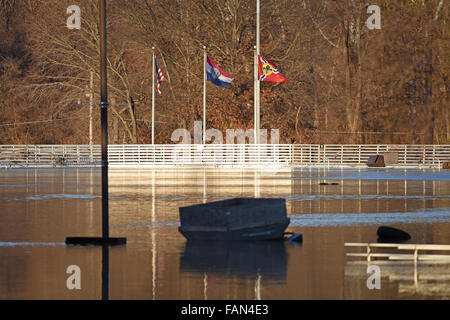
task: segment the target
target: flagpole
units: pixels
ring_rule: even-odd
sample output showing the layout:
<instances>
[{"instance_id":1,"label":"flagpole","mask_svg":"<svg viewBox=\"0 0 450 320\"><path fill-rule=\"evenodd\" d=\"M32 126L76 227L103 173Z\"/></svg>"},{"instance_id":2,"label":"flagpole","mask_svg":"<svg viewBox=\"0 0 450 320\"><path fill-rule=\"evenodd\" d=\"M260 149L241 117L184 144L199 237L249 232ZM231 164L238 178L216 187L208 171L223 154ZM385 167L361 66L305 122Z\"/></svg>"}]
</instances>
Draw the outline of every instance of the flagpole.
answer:
<instances>
[{"instance_id":1,"label":"flagpole","mask_svg":"<svg viewBox=\"0 0 450 320\"><path fill-rule=\"evenodd\" d=\"M203 144L206 144L206 92L207 72L206 67L207 63L207 59L206 46L203 46L204 52L204 63L203 82L204 89L203 98Z\"/></svg>"},{"instance_id":2,"label":"flagpole","mask_svg":"<svg viewBox=\"0 0 450 320\"><path fill-rule=\"evenodd\" d=\"M258 144L260 143L260 82L258 78L258 61L256 61L255 68L256 79L255 83L256 87L255 101L256 107L256 118L255 125L256 136L255 143ZM256 11L257 15L256 20L256 53L257 59L259 59L260 51L260 0L256 0Z\"/></svg>"},{"instance_id":3,"label":"flagpole","mask_svg":"<svg viewBox=\"0 0 450 320\"><path fill-rule=\"evenodd\" d=\"M256 129L258 125L257 122L257 107L258 101L257 103L258 97L257 89L258 75L258 57L257 53L256 46L254 46L254 143L257 144L257 129Z\"/></svg>"},{"instance_id":4,"label":"flagpole","mask_svg":"<svg viewBox=\"0 0 450 320\"><path fill-rule=\"evenodd\" d=\"M154 144L155 130L154 126L155 122L154 120L155 116L155 53L154 51L155 47L152 47L152 145Z\"/></svg>"},{"instance_id":5,"label":"flagpole","mask_svg":"<svg viewBox=\"0 0 450 320\"><path fill-rule=\"evenodd\" d=\"M89 94L90 98L90 106L89 115L90 119L89 124L89 143L92 147L93 141L93 84L94 78L93 80L94 75L92 71L90 73L90 90Z\"/></svg>"}]
</instances>

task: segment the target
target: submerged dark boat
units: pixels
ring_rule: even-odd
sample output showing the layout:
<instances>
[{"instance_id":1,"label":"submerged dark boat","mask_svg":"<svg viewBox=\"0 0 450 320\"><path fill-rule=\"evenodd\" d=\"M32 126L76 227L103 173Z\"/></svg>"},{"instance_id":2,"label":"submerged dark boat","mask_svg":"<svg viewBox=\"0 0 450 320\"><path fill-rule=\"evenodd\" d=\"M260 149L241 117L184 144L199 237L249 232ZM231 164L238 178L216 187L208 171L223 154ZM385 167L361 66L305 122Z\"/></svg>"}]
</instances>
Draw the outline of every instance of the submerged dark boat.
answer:
<instances>
[{"instance_id":1,"label":"submerged dark boat","mask_svg":"<svg viewBox=\"0 0 450 320\"><path fill-rule=\"evenodd\" d=\"M247 198L237 198L186 207L180 207L179 211L180 217L180 224L179 231L189 240L221 240L234 241L283 239L283 234L290 221L287 217L285 199Z\"/></svg>"}]
</instances>

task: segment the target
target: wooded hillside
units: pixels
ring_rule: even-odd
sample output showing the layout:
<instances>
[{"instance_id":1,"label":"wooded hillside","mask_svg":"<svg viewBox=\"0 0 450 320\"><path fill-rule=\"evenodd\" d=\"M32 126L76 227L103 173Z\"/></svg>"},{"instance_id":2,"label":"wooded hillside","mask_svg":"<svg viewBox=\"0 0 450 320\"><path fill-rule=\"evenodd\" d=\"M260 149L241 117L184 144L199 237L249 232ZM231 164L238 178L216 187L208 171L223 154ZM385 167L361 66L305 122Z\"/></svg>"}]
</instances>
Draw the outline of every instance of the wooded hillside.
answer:
<instances>
[{"instance_id":1,"label":"wooded hillside","mask_svg":"<svg viewBox=\"0 0 450 320\"><path fill-rule=\"evenodd\" d=\"M450 33L448 0L406 0L261 0L261 55L275 63L290 83L261 83L261 128L266 129L280 129L280 143L416 143L439 144L450 143L449 113ZM108 59L109 101L126 105L110 107L110 143L151 143L151 112L152 46L156 47L156 56L167 81L162 84L162 96L156 96L156 143L171 143L171 133L178 128L185 128L193 132L194 121L202 121L203 95L203 46L207 45L209 56L224 70L236 78L226 89L208 82L207 111L207 127L221 130L253 128L253 60L256 18L255 0L108 0ZM89 107L76 107L76 103L87 104L91 71L94 75L94 102L99 104L99 59L98 0L0 0L0 144L87 144L89 140ZM381 29L369 30L366 25L368 5L378 5L381 9ZM67 7L74 4L81 8L81 30L67 29ZM95 111L94 143L100 142L99 109Z\"/></svg>"}]
</instances>

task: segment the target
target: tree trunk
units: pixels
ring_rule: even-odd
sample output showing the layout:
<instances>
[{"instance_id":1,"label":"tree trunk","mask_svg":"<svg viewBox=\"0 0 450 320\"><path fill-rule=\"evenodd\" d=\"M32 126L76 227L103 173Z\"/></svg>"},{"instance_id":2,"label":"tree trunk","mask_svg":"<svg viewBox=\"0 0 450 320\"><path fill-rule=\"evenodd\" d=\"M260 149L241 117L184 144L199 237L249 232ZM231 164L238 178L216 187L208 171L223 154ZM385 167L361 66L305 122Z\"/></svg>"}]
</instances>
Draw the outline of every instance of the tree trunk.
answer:
<instances>
[{"instance_id":1,"label":"tree trunk","mask_svg":"<svg viewBox=\"0 0 450 320\"><path fill-rule=\"evenodd\" d=\"M434 135L435 115L435 111L433 103L433 91L432 87L433 83L433 64L432 62L433 56L431 45L426 53L425 62L426 63L425 68L424 99L425 115L424 138L424 144L428 144L430 145L434 144ZM426 43L432 43L430 38ZM432 37L429 34L427 38Z\"/></svg>"},{"instance_id":2,"label":"tree trunk","mask_svg":"<svg viewBox=\"0 0 450 320\"><path fill-rule=\"evenodd\" d=\"M435 140L435 126L436 110L433 99L433 77L434 73L433 64L433 51L435 27L436 23L439 18L439 13L443 6L443 0L440 0L435 9L431 1L425 1L427 10L426 18L428 21L428 17L432 17L425 25L425 41L426 45L425 62L426 64L425 69L425 83L424 90L425 98L424 96L425 114L424 141L425 144L434 144Z\"/></svg>"},{"instance_id":3,"label":"tree trunk","mask_svg":"<svg viewBox=\"0 0 450 320\"><path fill-rule=\"evenodd\" d=\"M137 123L136 119L134 106L132 104L131 98L129 94L128 96L127 103L128 103L130 115L131 116L132 128L132 135L131 140L132 138L132 143L135 144L137 143Z\"/></svg>"},{"instance_id":4,"label":"tree trunk","mask_svg":"<svg viewBox=\"0 0 450 320\"><path fill-rule=\"evenodd\" d=\"M360 7L361 6L358 0L351 0L349 4L348 10L346 30L346 41L345 50L347 61L347 71L346 82L348 95L347 106L346 110L348 131L352 132L355 139L351 142L355 143L360 142L360 133L357 134L360 128L361 98L362 85L361 72L361 42L361 28L360 24L361 20L360 15L361 10Z\"/></svg>"}]
</instances>

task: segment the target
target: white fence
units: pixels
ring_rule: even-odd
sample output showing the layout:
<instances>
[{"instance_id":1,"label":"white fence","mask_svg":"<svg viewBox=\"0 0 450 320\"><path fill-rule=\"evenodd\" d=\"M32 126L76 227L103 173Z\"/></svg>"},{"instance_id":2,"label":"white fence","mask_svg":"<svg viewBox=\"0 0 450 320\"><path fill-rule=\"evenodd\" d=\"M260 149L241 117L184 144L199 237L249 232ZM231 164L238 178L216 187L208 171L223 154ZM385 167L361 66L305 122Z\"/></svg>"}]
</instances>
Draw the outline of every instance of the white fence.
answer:
<instances>
[{"instance_id":1,"label":"white fence","mask_svg":"<svg viewBox=\"0 0 450 320\"><path fill-rule=\"evenodd\" d=\"M108 161L111 167L144 166L187 166L191 165L212 166L278 166L307 165L350 166L365 165L370 156L392 152L398 153L398 165L441 167L443 162L450 161L450 145L281 145L250 145L211 144L207 145L108 145ZM87 167L100 165L101 150L99 145L0 145L0 167Z\"/></svg>"},{"instance_id":2,"label":"white fence","mask_svg":"<svg viewBox=\"0 0 450 320\"><path fill-rule=\"evenodd\" d=\"M406 244L384 243L345 243L345 247L358 247L367 249L365 253L347 253L347 257L361 257L366 258L369 263L374 259L386 259L392 261L400 261L404 260L417 262L420 261L445 261L450 263L450 255L438 254L419 254L419 251L445 251L450 252L450 245L417 244ZM380 249L393 248L402 251L413 251L409 254L388 252L373 252L374 248Z\"/></svg>"},{"instance_id":3,"label":"white fence","mask_svg":"<svg viewBox=\"0 0 450 320\"><path fill-rule=\"evenodd\" d=\"M413 244L379 243L345 243L345 247L358 247L366 252L346 253L346 256L350 258L358 258L354 261L348 261L345 268L345 276L355 276L367 278L369 273L368 266L378 266L380 270L379 276L390 281L399 281L397 285L400 293L428 295L435 297L441 295L448 298L450 293L448 282L450 279L449 271L450 257L450 245L436 244ZM413 270L409 269L413 266Z\"/></svg>"}]
</instances>

